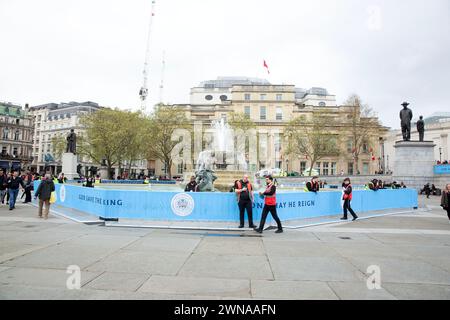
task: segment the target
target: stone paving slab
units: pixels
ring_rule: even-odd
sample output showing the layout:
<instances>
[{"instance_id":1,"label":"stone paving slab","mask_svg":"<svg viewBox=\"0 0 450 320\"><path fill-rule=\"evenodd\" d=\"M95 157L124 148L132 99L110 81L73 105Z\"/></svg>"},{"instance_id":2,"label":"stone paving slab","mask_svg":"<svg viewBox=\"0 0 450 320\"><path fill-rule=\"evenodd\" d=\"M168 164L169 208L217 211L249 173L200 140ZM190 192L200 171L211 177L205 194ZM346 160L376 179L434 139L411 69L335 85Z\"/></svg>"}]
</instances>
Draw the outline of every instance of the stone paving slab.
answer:
<instances>
[{"instance_id":1,"label":"stone paving slab","mask_svg":"<svg viewBox=\"0 0 450 320\"><path fill-rule=\"evenodd\" d=\"M66 283L70 274L66 273L66 270L47 269L35 268L25 268L20 267L16 268L11 268L0 273L0 284L12 284L47 287L54 287L62 289L67 289ZM81 285L86 283L97 277L101 273L93 272L81 272Z\"/></svg>"},{"instance_id":2,"label":"stone paving slab","mask_svg":"<svg viewBox=\"0 0 450 320\"><path fill-rule=\"evenodd\" d=\"M276 280L311 281L360 281L364 275L346 259L339 257L330 257L326 256L324 257L279 257L271 258L270 261Z\"/></svg>"},{"instance_id":3,"label":"stone paving slab","mask_svg":"<svg viewBox=\"0 0 450 320\"><path fill-rule=\"evenodd\" d=\"M250 280L244 280L220 279L214 278L184 277L152 276L139 290L139 292L144 292L168 294L194 295L221 296L225 296L239 298L250 298Z\"/></svg>"},{"instance_id":4,"label":"stone paving slab","mask_svg":"<svg viewBox=\"0 0 450 320\"><path fill-rule=\"evenodd\" d=\"M70 265L77 265L82 269L96 262L110 254L111 249L104 250L104 248L93 246L79 246L66 244L62 244L48 247L33 251L27 254L13 259L4 263L5 266L28 267L40 268L61 269L65 269Z\"/></svg>"},{"instance_id":5,"label":"stone paving slab","mask_svg":"<svg viewBox=\"0 0 450 320\"><path fill-rule=\"evenodd\" d=\"M272 242L266 242L265 247L267 254L271 259L275 259L278 257L313 257L336 256L340 255L331 247L327 244L312 242L314 243L301 243L294 241L276 241Z\"/></svg>"},{"instance_id":6,"label":"stone paving slab","mask_svg":"<svg viewBox=\"0 0 450 320\"><path fill-rule=\"evenodd\" d=\"M367 288L366 281L360 281L358 282L328 282L328 284L332 289L336 295L338 295L340 299L345 300L394 300L398 299L384 288L370 290Z\"/></svg>"},{"instance_id":7,"label":"stone paving slab","mask_svg":"<svg viewBox=\"0 0 450 320\"><path fill-rule=\"evenodd\" d=\"M273 279L273 275L268 261L265 256L223 255L193 254L188 260L179 273L180 276L193 277L201 277L240 279Z\"/></svg>"},{"instance_id":8,"label":"stone paving slab","mask_svg":"<svg viewBox=\"0 0 450 320\"><path fill-rule=\"evenodd\" d=\"M192 252L201 240L199 237L192 239L183 239L181 242L180 239L176 237L161 237L156 235L152 237L146 237L139 239L126 247L127 250L137 251L150 252L154 250L172 252Z\"/></svg>"},{"instance_id":9,"label":"stone paving slab","mask_svg":"<svg viewBox=\"0 0 450 320\"><path fill-rule=\"evenodd\" d=\"M349 257L348 259L361 270L365 272L368 266L375 265L380 267L382 281L396 283L413 283L436 284L450 285L450 273L421 260L413 259L391 258L361 256L359 257Z\"/></svg>"},{"instance_id":10,"label":"stone paving slab","mask_svg":"<svg viewBox=\"0 0 450 320\"><path fill-rule=\"evenodd\" d=\"M143 274L125 273L121 273L105 272L95 279L87 284L84 288L104 290L113 290L120 291L133 292L140 288L149 278L151 276Z\"/></svg>"},{"instance_id":11,"label":"stone paving slab","mask_svg":"<svg viewBox=\"0 0 450 320\"><path fill-rule=\"evenodd\" d=\"M265 256L265 252L263 244L260 238L230 238L224 241L223 237L205 237L196 249L196 253L200 254L223 255L236 255L259 256Z\"/></svg>"},{"instance_id":12,"label":"stone paving slab","mask_svg":"<svg viewBox=\"0 0 450 320\"><path fill-rule=\"evenodd\" d=\"M338 298L334 292L329 287L326 282L314 281L278 281L256 280L252 280L251 284L252 288L252 296L256 299L270 299L277 300L281 299L286 300L337 300Z\"/></svg>"},{"instance_id":13,"label":"stone paving slab","mask_svg":"<svg viewBox=\"0 0 450 320\"><path fill-rule=\"evenodd\" d=\"M450 286L437 285L419 284L412 284L390 283L383 283L383 287L399 299L404 300L450 300Z\"/></svg>"},{"instance_id":14,"label":"stone paving slab","mask_svg":"<svg viewBox=\"0 0 450 320\"><path fill-rule=\"evenodd\" d=\"M89 271L95 271L99 272L104 271L111 272L134 273L139 273L155 275L176 275L190 254L189 252L168 252L151 250L144 252L125 250L121 250L116 253L105 258L100 261L93 264L86 269Z\"/></svg>"}]
</instances>

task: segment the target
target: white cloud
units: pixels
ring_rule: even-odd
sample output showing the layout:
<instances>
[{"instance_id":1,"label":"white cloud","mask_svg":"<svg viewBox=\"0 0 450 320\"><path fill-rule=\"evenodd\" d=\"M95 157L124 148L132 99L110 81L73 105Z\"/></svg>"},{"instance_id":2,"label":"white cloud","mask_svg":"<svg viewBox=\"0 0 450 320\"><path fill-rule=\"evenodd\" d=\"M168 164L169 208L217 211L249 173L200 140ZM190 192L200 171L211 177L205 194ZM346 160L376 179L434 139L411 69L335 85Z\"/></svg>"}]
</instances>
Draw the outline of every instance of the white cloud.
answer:
<instances>
[{"instance_id":1,"label":"white cloud","mask_svg":"<svg viewBox=\"0 0 450 320\"><path fill-rule=\"evenodd\" d=\"M282 1L230 0L156 0L156 12L152 37L150 75L150 103L156 103L159 96L162 51L166 51L165 97L168 102L188 102L190 88L203 80L215 78L220 75L241 75L267 77L262 65L262 59L267 59L271 72L270 81L295 84L300 87L324 86L342 102L352 91L357 93L377 110L384 124L397 126L399 104L404 100L410 100L414 113L430 114L435 111L447 109L447 92L450 74L449 13L450 6L448 0L434 0L425 4L418 0L373 0L369 1L347 0ZM40 0L0 0L0 99L23 103L37 104L49 102L91 100L106 105L126 108L139 106L138 92L141 84L151 0L120 1L116 0L76 1ZM377 20L376 12L367 8L379 8L381 20Z\"/></svg>"}]
</instances>

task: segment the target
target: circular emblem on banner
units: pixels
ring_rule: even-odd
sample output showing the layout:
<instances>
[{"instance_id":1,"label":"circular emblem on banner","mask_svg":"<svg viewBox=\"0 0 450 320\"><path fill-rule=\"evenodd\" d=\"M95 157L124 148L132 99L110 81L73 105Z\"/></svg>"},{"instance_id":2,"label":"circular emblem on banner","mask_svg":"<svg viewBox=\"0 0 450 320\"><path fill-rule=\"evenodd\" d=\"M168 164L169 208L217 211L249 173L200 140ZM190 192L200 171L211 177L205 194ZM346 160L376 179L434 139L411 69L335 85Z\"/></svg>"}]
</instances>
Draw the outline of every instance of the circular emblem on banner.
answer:
<instances>
[{"instance_id":1,"label":"circular emblem on banner","mask_svg":"<svg viewBox=\"0 0 450 320\"><path fill-rule=\"evenodd\" d=\"M181 194L176 194L172 199L171 204L172 212L179 216L187 216L191 214L194 208L195 204L194 200L189 194L185 193L179 193Z\"/></svg>"},{"instance_id":2,"label":"circular emblem on banner","mask_svg":"<svg viewBox=\"0 0 450 320\"><path fill-rule=\"evenodd\" d=\"M65 201L66 192L65 187L64 185L61 185L59 195L60 201L63 202Z\"/></svg>"}]
</instances>

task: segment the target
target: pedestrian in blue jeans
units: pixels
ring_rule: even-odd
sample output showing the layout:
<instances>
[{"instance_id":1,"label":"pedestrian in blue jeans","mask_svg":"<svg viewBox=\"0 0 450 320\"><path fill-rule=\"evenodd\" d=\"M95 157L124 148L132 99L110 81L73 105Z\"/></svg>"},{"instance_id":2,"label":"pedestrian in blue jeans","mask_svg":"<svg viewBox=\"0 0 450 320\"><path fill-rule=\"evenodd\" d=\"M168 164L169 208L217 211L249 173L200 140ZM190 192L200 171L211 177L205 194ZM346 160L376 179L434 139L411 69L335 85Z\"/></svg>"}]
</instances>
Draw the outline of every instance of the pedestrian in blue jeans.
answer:
<instances>
[{"instance_id":1,"label":"pedestrian in blue jeans","mask_svg":"<svg viewBox=\"0 0 450 320\"><path fill-rule=\"evenodd\" d=\"M15 207L15 203L19 192L19 188L21 185L23 189L25 189L25 185L21 177L18 176L18 172L14 171L12 175L8 180L9 200L9 210L13 210Z\"/></svg>"}]
</instances>

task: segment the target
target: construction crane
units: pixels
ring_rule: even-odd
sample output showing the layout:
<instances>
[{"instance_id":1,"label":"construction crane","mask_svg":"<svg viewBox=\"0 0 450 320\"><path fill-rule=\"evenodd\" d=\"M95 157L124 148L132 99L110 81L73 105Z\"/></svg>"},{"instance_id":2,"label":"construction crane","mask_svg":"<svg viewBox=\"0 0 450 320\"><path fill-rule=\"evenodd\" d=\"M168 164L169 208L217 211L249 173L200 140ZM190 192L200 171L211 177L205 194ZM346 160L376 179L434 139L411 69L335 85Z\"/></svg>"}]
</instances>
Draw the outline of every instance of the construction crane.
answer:
<instances>
[{"instance_id":1,"label":"construction crane","mask_svg":"<svg viewBox=\"0 0 450 320\"><path fill-rule=\"evenodd\" d=\"M155 6L155 0L152 0L151 10L151 14L149 23L148 32L146 52L143 74L143 84L139 92L139 94L141 101L141 112L146 113L147 109L148 83L147 85L149 72L150 49L151 34L152 30L153 18L155 14L154 12Z\"/></svg>"},{"instance_id":2,"label":"construction crane","mask_svg":"<svg viewBox=\"0 0 450 320\"><path fill-rule=\"evenodd\" d=\"M161 78L161 80L159 88L160 89L159 96L159 103L162 104L164 103L164 82L165 64L165 51L163 51L162 60Z\"/></svg>"}]
</instances>

